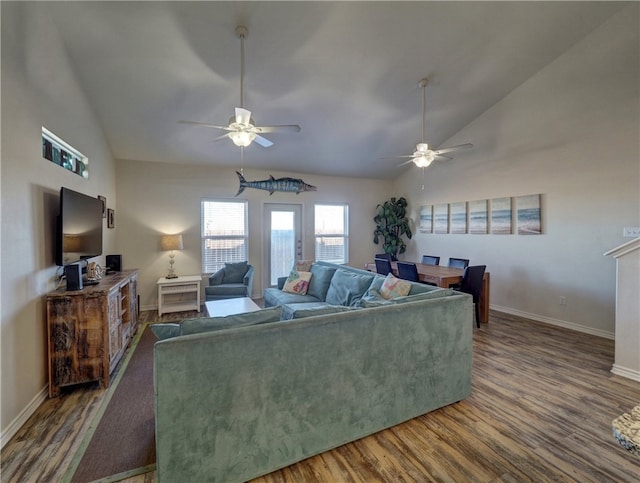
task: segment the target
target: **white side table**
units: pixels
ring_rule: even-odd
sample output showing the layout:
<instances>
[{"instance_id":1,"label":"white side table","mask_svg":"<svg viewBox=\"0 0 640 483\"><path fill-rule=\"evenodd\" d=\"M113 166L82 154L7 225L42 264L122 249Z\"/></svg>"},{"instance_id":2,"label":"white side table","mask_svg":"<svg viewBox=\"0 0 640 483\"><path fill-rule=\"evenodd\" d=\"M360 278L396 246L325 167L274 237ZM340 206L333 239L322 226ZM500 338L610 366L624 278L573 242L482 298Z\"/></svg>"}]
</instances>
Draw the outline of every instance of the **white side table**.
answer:
<instances>
[{"instance_id":1,"label":"white side table","mask_svg":"<svg viewBox=\"0 0 640 483\"><path fill-rule=\"evenodd\" d=\"M160 317L164 313L195 310L200 311L200 285L202 278L199 274L192 276L182 276L168 279L164 277L157 280L158 292L158 313Z\"/></svg>"}]
</instances>

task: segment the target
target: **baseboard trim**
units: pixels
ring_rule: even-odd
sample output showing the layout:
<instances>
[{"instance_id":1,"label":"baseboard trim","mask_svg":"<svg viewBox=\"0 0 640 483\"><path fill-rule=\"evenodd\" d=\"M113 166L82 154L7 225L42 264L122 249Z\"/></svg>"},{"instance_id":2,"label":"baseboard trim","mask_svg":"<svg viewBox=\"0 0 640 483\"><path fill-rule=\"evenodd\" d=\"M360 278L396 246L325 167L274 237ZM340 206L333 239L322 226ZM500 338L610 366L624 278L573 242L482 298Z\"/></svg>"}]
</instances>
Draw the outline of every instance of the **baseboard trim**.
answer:
<instances>
[{"instance_id":1,"label":"baseboard trim","mask_svg":"<svg viewBox=\"0 0 640 483\"><path fill-rule=\"evenodd\" d=\"M615 333L605 331L588 327L570 322L530 313L506 307L491 305L489 309L529 319L551 325L557 326L584 333L608 339L615 340Z\"/></svg>"},{"instance_id":2,"label":"baseboard trim","mask_svg":"<svg viewBox=\"0 0 640 483\"><path fill-rule=\"evenodd\" d=\"M8 426L2 432L0 438L0 448L4 448L5 444L11 439L38 408L48 397L48 383L28 404Z\"/></svg>"},{"instance_id":3,"label":"baseboard trim","mask_svg":"<svg viewBox=\"0 0 640 483\"><path fill-rule=\"evenodd\" d=\"M614 374L640 382L640 371L638 371L627 368L614 364L613 365L611 371Z\"/></svg>"}]
</instances>

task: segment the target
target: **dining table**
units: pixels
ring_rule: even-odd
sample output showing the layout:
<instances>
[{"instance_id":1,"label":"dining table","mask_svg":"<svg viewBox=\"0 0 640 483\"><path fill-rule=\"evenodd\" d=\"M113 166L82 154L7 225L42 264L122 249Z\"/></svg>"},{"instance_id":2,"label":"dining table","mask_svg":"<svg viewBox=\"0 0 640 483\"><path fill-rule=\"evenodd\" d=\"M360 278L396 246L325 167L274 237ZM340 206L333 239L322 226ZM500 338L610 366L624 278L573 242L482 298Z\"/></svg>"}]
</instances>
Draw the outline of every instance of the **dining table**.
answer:
<instances>
[{"instance_id":1,"label":"dining table","mask_svg":"<svg viewBox=\"0 0 640 483\"><path fill-rule=\"evenodd\" d=\"M438 265L431 265L420 263L415 263L417 269L420 282L432 284L442 288L448 288L461 282L464 271L465 269L449 267ZM479 301L479 318L482 323L488 323L489 319L490 278L490 273L485 271L483 279L483 285ZM374 262L367 262L364 268L369 271L376 272L376 266ZM391 264L393 275L398 276L397 263L393 260Z\"/></svg>"}]
</instances>

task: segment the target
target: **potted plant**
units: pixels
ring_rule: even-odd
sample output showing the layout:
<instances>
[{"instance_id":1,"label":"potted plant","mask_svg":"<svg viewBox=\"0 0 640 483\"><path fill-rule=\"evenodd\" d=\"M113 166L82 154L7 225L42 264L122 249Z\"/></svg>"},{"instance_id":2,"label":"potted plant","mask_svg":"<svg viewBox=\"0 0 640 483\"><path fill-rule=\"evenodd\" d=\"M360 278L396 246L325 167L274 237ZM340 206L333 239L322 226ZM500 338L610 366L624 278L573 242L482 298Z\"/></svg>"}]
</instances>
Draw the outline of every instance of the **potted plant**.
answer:
<instances>
[{"instance_id":1,"label":"potted plant","mask_svg":"<svg viewBox=\"0 0 640 483\"><path fill-rule=\"evenodd\" d=\"M393 259L406 251L406 244L402 237L405 235L411 240L412 234L406 214L407 200L403 197L397 198L393 197L389 200L377 205L377 212L374 218L376 224L373 241L376 245L380 243L380 236L384 239L382 247L385 253L392 255Z\"/></svg>"}]
</instances>

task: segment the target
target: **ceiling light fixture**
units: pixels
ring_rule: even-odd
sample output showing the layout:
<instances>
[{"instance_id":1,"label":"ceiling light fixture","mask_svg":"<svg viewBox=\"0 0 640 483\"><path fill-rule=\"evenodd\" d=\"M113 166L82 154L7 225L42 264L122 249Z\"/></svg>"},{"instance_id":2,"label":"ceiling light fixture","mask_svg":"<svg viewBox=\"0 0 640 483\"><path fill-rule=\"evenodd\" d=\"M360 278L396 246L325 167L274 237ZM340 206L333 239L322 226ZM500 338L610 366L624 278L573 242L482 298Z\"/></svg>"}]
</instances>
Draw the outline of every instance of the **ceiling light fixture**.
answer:
<instances>
[{"instance_id":1,"label":"ceiling light fixture","mask_svg":"<svg viewBox=\"0 0 640 483\"><path fill-rule=\"evenodd\" d=\"M256 134L248 131L240 130L242 131L234 131L229 133L228 135L236 146L245 147L249 146L256 136Z\"/></svg>"}]
</instances>

